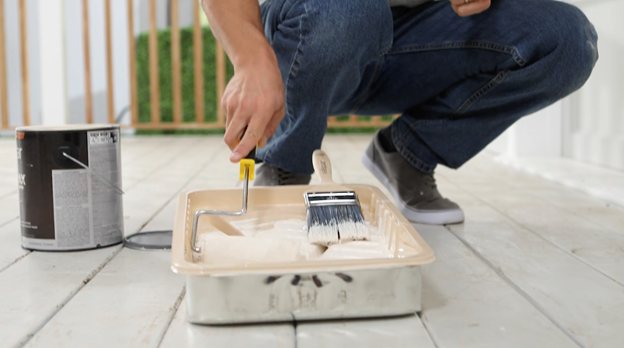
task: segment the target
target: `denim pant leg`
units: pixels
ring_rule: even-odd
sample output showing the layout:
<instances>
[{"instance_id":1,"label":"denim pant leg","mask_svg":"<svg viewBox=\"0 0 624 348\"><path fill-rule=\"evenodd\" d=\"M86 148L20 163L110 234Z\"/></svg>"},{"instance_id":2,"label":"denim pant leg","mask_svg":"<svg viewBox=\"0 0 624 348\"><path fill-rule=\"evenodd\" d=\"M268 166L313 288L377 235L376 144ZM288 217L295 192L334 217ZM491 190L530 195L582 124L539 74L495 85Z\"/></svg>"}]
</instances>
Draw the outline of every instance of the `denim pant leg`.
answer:
<instances>
[{"instance_id":1,"label":"denim pant leg","mask_svg":"<svg viewBox=\"0 0 624 348\"><path fill-rule=\"evenodd\" d=\"M276 54L284 83L286 102L286 114L276 133L263 149L259 149L257 157L261 160L291 172L310 175L313 171L311 158L314 150L319 148L327 128L327 116L362 102L362 97L380 68L382 54L390 48L392 41L392 15L386 0L337 1L333 0L269 0L261 6L265 34Z\"/></svg>"},{"instance_id":2,"label":"denim pant leg","mask_svg":"<svg viewBox=\"0 0 624 348\"><path fill-rule=\"evenodd\" d=\"M369 91L366 102L357 110L361 114L404 113L392 125L392 139L402 155L421 171L432 172L438 163L456 169L475 155L518 119L545 107L568 95L582 86L589 76L598 57L596 31L579 9L563 2L548 0L493 0L491 8L482 14L464 18L458 17L447 2L427 4L414 9L394 8L394 45L385 57L381 73Z\"/></svg>"}]
</instances>

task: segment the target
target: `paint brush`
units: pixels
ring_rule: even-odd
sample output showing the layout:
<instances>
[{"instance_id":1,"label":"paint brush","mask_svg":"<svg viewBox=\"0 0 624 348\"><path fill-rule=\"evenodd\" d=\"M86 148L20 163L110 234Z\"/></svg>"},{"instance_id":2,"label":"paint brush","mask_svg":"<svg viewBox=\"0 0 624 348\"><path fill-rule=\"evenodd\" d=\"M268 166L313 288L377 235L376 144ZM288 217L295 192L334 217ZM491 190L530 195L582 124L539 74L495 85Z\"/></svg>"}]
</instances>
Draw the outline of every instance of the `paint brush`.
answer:
<instances>
[{"instance_id":1,"label":"paint brush","mask_svg":"<svg viewBox=\"0 0 624 348\"><path fill-rule=\"evenodd\" d=\"M354 191L334 183L332 179L332 172L331 163L326 153L317 149L313 154L313 166L321 182L318 189L304 193L304 198L307 209L308 237L310 243L326 246L339 243L343 241L370 240L370 234L366 226L357 195Z\"/></svg>"}]
</instances>

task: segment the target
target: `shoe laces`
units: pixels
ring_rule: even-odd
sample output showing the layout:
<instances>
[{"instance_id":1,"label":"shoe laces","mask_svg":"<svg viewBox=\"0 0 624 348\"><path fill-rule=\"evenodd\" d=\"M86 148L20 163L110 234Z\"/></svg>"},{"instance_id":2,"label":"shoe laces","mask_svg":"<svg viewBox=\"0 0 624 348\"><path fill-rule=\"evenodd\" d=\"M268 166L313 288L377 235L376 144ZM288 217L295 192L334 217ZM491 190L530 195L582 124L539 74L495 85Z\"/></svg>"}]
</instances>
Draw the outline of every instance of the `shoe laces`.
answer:
<instances>
[{"instance_id":1,"label":"shoe laces","mask_svg":"<svg viewBox=\"0 0 624 348\"><path fill-rule=\"evenodd\" d=\"M283 185L296 184L297 180L297 174L289 172L283 169L276 167L271 168L274 170L274 174L277 178L278 185L282 186Z\"/></svg>"},{"instance_id":2,"label":"shoe laces","mask_svg":"<svg viewBox=\"0 0 624 348\"><path fill-rule=\"evenodd\" d=\"M436 189L437 187L436 179L435 178L433 173L425 173L424 176L424 182L425 184L433 189Z\"/></svg>"}]
</instances>

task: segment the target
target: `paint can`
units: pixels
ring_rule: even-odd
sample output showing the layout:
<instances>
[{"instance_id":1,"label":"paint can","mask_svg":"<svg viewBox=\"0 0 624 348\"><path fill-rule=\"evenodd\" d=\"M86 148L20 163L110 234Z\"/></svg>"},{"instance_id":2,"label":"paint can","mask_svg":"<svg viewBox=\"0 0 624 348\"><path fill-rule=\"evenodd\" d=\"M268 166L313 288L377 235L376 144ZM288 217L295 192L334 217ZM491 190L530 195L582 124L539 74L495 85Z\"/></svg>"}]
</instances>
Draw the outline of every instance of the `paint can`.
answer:
<instances>
[{"instance_id":1,"label":"paint can","mask_svg":"<svg viewBox=\"0 0 624 348\"><path fill-rule=\"evenodd\" d=\"M99 248L121 243L123 235L123 213L120 144L120 130L118 125L68 125L55 127L37 126L18 127L16 130L22 247L26 249L57 251L79 250Z\"/></svg>"}]
</instances>

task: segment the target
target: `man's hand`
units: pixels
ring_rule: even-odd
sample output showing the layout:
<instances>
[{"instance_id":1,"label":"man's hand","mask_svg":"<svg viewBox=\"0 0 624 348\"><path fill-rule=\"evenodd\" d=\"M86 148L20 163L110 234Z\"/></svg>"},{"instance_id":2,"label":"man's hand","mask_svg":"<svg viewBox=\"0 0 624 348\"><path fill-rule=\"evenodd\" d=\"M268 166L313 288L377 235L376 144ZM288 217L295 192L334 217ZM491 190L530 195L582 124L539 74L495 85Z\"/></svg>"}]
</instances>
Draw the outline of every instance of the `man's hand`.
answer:
<instances>
[{"instance_id":1,"label":"man's hand","mask_svg":"<svg viewBox=\"0 0 624 348\"><path fill-rule=\"evenodd\" d=\"M230 161L235 163L245 156L258 144L262 147L267 140L274 134L285 113L284 88L276 57L268 42L262 53L253 55L250 60L235 67L235 73L226 88L221 102L227 116L224 140L232 151Z\"/></svg>"},{"instance_id":2,"label":"man's hand","mask_svg":"<svg viewBox=\"0 0 624 348\"><path fill-rule=\"evenodd\" d=\"M230 162L237 163L257 145L262 146L273 135L284 116L285 104L284 87L276 56L264 34L258 0L202 0L202 6L208 18L213 33L222 44L234 67L234 75L226 87L221 102L227 116L224 140L232 151Z\"/></svg>"},{"instance_id":3,"label":"man's hand","mask_svg":"<svg viewBox=\"0 0 624 348\"><path fill-rule=\"evenodd\" d=\"M457 14L462 17L470 16L476 14L480 13L488 9L491 4L491 0L469 0L467 3L466 0L450 0L452 7Z\"/></svg>"}]
</instances>

